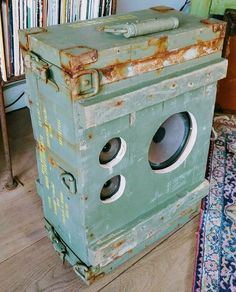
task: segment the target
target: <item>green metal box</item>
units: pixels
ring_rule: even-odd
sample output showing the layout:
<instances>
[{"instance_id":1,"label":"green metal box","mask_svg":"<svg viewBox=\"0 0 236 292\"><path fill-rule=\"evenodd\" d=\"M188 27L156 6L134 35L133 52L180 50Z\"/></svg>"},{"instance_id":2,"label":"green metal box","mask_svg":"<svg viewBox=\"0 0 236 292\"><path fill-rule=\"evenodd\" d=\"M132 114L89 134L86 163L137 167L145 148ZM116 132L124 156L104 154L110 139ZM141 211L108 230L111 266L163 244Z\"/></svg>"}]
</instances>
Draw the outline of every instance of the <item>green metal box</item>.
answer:
<instances>
[{"instance_id":1,"label":"green metal box","mask_svg":"<svg viewBox=\"0 0 236 292\"><path fill-rule=\"evenodd\" d=\"M199 201L208 193L208 182L204 179L215 100L217 81L226 76L227 62L221 58L226 23L215 20L206 21L165 7L155 7L148 10L69 24L20 31L20 44L24 58L30 109L35 139L37 143L36 151L39 176L37 190L42 199L46 229L55 248L73 267L76 273L88 283L113 269L152 243L160 239L190 220L198 211Z\"/></svg>"}]
</instances>

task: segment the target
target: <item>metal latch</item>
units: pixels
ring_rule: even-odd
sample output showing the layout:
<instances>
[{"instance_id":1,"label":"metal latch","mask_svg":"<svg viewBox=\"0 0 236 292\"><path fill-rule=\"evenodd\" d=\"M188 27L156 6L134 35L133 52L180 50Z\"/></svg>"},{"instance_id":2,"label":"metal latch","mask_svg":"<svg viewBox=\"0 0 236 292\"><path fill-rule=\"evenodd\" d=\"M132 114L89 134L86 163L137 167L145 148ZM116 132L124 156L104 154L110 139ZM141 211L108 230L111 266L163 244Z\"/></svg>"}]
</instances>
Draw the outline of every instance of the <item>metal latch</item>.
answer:
<instances>
[{"instance_id":1,"label":"metal latch","mask_svg":"<svg viewBox=\"0 0 236 292\"><path fill-rule=\"evenodd\" d=\"M50 69L50 65L41 59L40 58L39 56L31 52L28 52L25 56L24 60L26 68L30 69L38 75L41 79L45 81L45 83L50 83L58 92L59 90L59 88L55 81L52 77L51 74Z\"/></svg>"},{"instance_id":2,"label":"metal latch","mask_svg":"<svg viewBox=\"0 0 236 292\"><path fill-rule=\"evenodd\" d=\"M60 176L62 184L69 190L72 195L76 194L77 190L76 181L74 177L71 173L65 172L60 175Z\"/></svg>"},{"instance_id":3,"label":"metal latch","mask_svg":"<svg viewBox=\"0 0 236 292\"><path fill-rule=\"evenodd\" d=\"M53 228L46 220L45 223L45 227L48 234L48 236L52 243L55 250L59 253L61 258L64 264L66 253L67 255L67 251L65 246L61 241L58 235L58 234L55 233Z\"/></svg>"}]
</instances>

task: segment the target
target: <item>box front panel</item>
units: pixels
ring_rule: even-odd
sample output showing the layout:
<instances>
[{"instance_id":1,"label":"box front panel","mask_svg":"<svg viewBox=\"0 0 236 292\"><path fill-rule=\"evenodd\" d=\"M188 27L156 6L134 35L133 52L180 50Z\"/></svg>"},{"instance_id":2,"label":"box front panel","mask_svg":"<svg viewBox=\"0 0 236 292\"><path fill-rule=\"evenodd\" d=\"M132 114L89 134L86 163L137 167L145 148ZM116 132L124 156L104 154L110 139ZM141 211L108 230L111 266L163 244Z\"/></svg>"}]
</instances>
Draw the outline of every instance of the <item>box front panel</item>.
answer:
<instances>
[{"instance_id":1,"label":"box front panel","mask_svg":"<svg viewBox=\"0 0 236 292\"><path fill-rule=\"evenodd\" d=\"M153 107L137 112L131 123L132 117L128 116L113 121L103 125L104 126L86 130L87 142L87 148L84 152L84 162L86 175L85 179L86 193L87 197L85 213L85 221L88 228L88 239L97 240L130 223L140 217L154 208L158 211L175 201L180 196L190 191L204 180L205 171L214 106L216 85L214 84L178 97L176 99L167 101ZM191 152L185 161L178 167L172 171L165 173L155 173L151 168L148 159L148 152L152 138L159 127L168 117L180 112L189 112L195 117L197 125L197 136L196 141ZM113 167L109 168L104 168L99 162L99 154L106 142L115 137L120 137L127 143L127 149L125 154L121 161ZM124 191L120 198L110 203L103 202L100 197L103 185L113 177L119 175L123 176L126 182Z\"/></svg>"}]
</instances>

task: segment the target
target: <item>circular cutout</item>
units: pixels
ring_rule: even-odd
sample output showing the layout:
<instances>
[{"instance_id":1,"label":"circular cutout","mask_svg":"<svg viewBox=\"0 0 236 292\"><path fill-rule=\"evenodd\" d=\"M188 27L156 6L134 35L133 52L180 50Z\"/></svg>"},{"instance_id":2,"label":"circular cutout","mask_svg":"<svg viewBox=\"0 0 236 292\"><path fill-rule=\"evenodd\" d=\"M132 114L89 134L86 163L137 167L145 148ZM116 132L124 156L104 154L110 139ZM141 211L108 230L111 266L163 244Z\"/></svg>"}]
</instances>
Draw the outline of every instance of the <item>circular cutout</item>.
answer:
<instances>
[{"instance_id":1,"label":"circular cutout","mask_svg":"<svg viewBox=\"0 0 236 292\"><path fill-rule=\"evenodd\" d=\"M118 137L117 137L109 140L104 146L99 156L99 161L102 167L109 168L114 166L120 162L124 156L127 148L126 142L122 138Z\"/></svg>"},{"instance_id":2,"label":"circular cutout","mask_svg":"<svg viewBox=\"0 0 236 292\"><path fill-rule=\"evenodd\" d=\"M153 170L158 173L165 173L173 170L177 168L187 157L190 153L195 143L197 135L197 125L196 120L192 114L188 112L183 112L172 115L168 118L157 130L152 140L149 150L148 156L150 165Z\"/></svg>"},{"instance_id":3,"label":"circular cutout","mask_svg":"<svg viewBox=\"0 0 236 292\"><path fill-rule=\"evenodd\" d=\"M123 194L125 189L126 182L125 177L121 175L119 175L112 177L112 178L105 182L100 193L100 198L103 203L111 203L115 201L120 198Z\"/></svg>"}]
</instances>

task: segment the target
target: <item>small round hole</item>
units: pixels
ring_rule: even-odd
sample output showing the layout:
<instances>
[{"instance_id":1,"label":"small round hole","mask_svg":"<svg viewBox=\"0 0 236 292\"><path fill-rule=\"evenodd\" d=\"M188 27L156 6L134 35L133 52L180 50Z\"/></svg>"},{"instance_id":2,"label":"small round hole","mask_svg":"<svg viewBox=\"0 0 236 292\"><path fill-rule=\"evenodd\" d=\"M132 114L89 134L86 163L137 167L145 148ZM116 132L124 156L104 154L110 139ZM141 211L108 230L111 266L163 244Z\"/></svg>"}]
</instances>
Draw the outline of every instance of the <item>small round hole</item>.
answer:
<instances>
[{"instance_id":1,"label":"small round hole","mask_svg":"<svg viewBox=\"0 0 236 292\"><path fill-rule=\"evenodd\" d=\"M189 87L193 87L194 85L194 83L193 82L189 82L188 85Z\"/></svg>"},{"instance_id":2,"label":"small round hole","mask_svg":"<svg viewBox=\"0 0 236 292\"><path fill-rule=\"evenodd\" d=\"M171 86L172 89L175 89L177 86L176 82L175 84L174 82Z\"/></svg>"},{"instance_id":3,"label":"small round hole","mask_svg":"<svg viewBox=\"0 0 236 292\"><path fill-rule=\"evenodd\" d=\"M99 160L101 166L106 168L110 168L114 166L120 162L123 158L126 152L127 146L126 142L122 138L118 137L117 137L110 139L103 147L101 153L100 151Z\"/></svg>"},{"instance_id":4,"label":"small round hole","mask_svg":"<svg viewBox=\"0 0 236 292\"><path fill-rule=\"evenodd\" d=\"M100 194L100 198L103 203L110 203L114 202L120 198L123 194L125 189L126 183L125 177L121 175L117 175L106 181L101 190Z\"/></svg>"}]
</instances>

